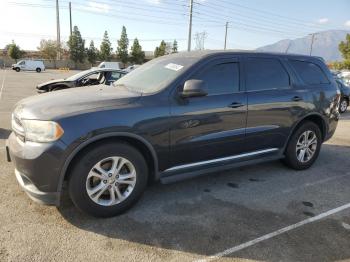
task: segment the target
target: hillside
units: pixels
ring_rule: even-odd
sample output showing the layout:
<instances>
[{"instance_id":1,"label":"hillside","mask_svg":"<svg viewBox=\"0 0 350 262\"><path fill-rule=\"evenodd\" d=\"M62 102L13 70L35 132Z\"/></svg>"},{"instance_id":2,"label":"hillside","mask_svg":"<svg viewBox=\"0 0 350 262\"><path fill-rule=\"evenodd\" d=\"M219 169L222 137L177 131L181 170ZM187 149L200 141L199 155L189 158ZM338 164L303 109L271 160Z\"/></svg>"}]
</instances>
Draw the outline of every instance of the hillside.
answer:
<instances>
[{"instance_id":1,"label":"hillside","mask_svg":"<svg viewBox=\"0 0 350 262\"><path fill-rule=\"evenodd\" d=\"M315 36L314 41L312 55L319 56L323 57L326 61L341 61L342 59L341 55L338 49L338 44L345 39L347 33L350 33L350 31L340 30L331 30L327 31L317 32ZM291 44L287 53L307 54L307 56L310 52L311 40L311 34L302 38L294 39L295 40L285 39L277 42L273 44L261 47L257 49L258 51L277 52L286 52L289 44Z\"/></svg>"}]
</instances>

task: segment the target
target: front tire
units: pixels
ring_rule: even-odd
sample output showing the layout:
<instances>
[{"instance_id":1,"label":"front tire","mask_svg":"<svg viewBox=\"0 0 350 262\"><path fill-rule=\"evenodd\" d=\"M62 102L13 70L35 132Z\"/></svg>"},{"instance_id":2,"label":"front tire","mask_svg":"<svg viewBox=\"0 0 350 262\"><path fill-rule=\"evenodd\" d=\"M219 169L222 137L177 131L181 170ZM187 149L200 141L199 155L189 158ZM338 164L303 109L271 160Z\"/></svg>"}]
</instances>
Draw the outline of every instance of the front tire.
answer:
<instances>
[{"instance_id":1,"label":"front tire","mask_svg":"<svg viewBox=\"0 0 350 262\"><path fill-rule=\"evenodd\" d=\"M339 105L339 112L341 113L345 113L347 110L349 104L347 100L344 98L342 98Z\"/></svg>"},{"instance_id":2,"label":"front tire","mask_svg":"<svg viewBox=\"0 0 350 262\"><path fill-rule=\"evenodd\" d=\"M15 68L16 73L17 72L20 72L20 68L16 67L18 68Z\"/></svg>"},{"instance_id":3,"label":"front tire","mask_svg":"<svg viewBox=\"0 0 350 262\"><path fill-rule=\"evenodd\" d=\"M314 122L306 121L293 133L287 146L285 153L285 159L282 161L289 167L298 170L303 170L311 167L316 160L319 154L321 147L322 141L322 137L320 129Z\"/></svg>"},{"instance_id":4,"label":"front tire","mask_svg":"<svg viewBox=\"0 0 350 262\"><path fill-rule=\"evenodd\" d=\"M147 184L148 176L148 168L145 160L141 153L133 147L125 143L120 142L118 143L109 143L101 144L84 153L76 162L71 174L69 181L69 193L72 200L75 205L84 212L96 217L110 217L115 216L124 212L134 205L141 196Z\"/></svg>"}]
</instances>

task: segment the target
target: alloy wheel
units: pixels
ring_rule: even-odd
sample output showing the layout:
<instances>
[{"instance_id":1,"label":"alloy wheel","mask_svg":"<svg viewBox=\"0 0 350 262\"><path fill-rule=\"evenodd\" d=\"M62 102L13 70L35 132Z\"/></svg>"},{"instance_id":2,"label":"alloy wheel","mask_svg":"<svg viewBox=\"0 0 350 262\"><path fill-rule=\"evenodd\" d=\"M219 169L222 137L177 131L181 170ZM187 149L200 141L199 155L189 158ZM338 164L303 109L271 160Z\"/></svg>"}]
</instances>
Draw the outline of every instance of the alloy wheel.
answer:
<instances>
[{"instance_id":1,"label":"alloy wheel","mask_svg":"<svg viewBox=\"0 0 350 262\"><path fill-rule=\"evenodd\" d=\"M343 100L341 103L340 108L341 112L345 112L347 109L348 105L346 100Z\"/></svg>"},{"instance_id":2,"label":"alloy wheel","mask_svg":"<svg viewBox=\"0 0 350 262\"><path fill-rule=\"evenodd\" d=\"M296 145L296 154L297 158L301 163L305 163L311 160L315 154L317 149L317 143L318 143L316 134L312 131L309 130L302 133L299 138Z\"/></svg>"},{"instance_id":3,"label":"alloy wheel","mask_svg":"<svg viewBox=\"0 0 350 262\"><path fill-rule=\"evenodd\" d=\"M112 156L104 159L95 164L88 174L86 181L86 191L91 200L100 205L105 206L110 206L118 204L127 199L134 189L136 182L136 170L133 164L128 159L118 156Z\"/></svg>"}]
</instances>

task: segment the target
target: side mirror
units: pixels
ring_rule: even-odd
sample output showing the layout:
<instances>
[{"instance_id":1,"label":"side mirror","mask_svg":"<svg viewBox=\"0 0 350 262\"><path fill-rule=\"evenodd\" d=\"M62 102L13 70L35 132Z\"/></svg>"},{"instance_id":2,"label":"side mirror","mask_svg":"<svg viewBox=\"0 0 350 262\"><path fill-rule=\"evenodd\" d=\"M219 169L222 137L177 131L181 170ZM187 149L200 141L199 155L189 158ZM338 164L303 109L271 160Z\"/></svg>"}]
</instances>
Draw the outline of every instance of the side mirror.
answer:
<instances>
[{"instance_id":1,"label":"side mirror","mask_svg":"<svg viewBox=\"0 0 350 262\"><path fill-rule=\"evenodd\" d=\"M193 97L197 97L206 96L208 93L205 91L206 87L206 83L202 80L197 80L193 79L191 80L187 80L184 85L183 91L181 93L181 97L186 98Z\"/></svg>"}]
</instances>

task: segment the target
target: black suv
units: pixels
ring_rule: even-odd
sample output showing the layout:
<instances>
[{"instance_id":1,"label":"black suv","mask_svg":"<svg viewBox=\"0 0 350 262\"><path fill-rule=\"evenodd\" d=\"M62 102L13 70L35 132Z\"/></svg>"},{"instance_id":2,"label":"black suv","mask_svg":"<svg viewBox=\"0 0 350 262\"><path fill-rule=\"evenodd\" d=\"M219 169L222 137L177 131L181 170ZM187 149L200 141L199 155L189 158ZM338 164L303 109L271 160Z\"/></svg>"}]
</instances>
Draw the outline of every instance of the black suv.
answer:
<instances>
[{"instance_id":1,"label":"black suv","mask_svg":"<svg viewBox=\"0 0 350 262\"><path fill-rule=\"evenodd\" d=\"M114 88L101 86L78 88L30 97L19 102L13 113L12 122L13 131L7 142L8 159L14 161L16 178L31 198L43 203L59 205L63 184L67 182L70 196L75 205L82 210L95 216L106 217L116 215L126 210L140 197L148 182L156 180L166 183L236 166L280 159L289 167L299 170L309 168L317 158L322 144L334 134L338 121L339 92L334 79L323 61L316 57L248 52L192 52L165 56L150 61L114 83Z\"/></svg>"}]
</instances>

